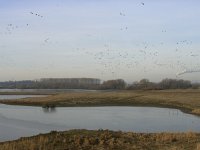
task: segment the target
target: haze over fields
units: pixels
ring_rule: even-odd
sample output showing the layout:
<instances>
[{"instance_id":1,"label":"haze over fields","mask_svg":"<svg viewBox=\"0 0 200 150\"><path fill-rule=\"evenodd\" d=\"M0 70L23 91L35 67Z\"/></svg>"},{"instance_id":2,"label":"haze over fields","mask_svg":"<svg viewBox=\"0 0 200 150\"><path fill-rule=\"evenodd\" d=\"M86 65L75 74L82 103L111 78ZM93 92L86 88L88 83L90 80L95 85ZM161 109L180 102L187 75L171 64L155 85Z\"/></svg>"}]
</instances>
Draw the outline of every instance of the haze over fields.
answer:
<instances>
[{"instance_id":1,"label":"haze over fields","mask_svg":"<svg viewBox=\"0 0 200 150\"><path fill-rule=\"evenodd\" d=\"M0 1L0 55L0 81L9 80L16 80L46 78L51 77L93 77L105 80L111 79L122 78L128 81L139 80L143 78L147 78L153 81L159 81L164 78L182 78L187 80L198 81L200 73L200 23L199 19L200 13L200 1L196 0L187 1L179 0L170 0L166 1L152 0L83 0L55 0L36 0L32 1L20 0L9 0L5 1Z\"/></svg>"}]
</instances>

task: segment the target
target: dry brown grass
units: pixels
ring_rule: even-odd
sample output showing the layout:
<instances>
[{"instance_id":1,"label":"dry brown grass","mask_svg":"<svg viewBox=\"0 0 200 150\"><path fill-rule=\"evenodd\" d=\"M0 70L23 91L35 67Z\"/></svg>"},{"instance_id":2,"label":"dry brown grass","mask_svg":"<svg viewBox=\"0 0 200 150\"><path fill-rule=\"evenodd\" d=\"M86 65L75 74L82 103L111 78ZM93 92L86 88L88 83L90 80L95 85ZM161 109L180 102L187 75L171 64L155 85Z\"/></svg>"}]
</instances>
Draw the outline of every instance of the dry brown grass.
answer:
<instances>
[{"instance_id":1,"label":"dry brown grass","mask_svg":"<svg viewBox=\"0 0 200 150\"><path fill-rule=\"evenodd\" d=\"M28 138L22 138L18 140L10 142L0 143L0 150L78 150L76 149L89 150L91 149L96 150L111 150L109 149L118 150L126 149L149 150L161 150L168 149L175 150L175 149L179 150L183 149L192 150L199 149L200 135L195 133L148 133L119 132L121 131L116 132L105 130L92 131L84 130L69 130L71 131L59 132L53 132Z\"/></svg>"},{"instance_id":2,"label":"dry brown grass","mask_svg":"<svg viewBox=\"0 0 200 150\"><path fill-rule=\"evenodd\" d=\"M200 109L194 109L193 111L192 109L192 113L197 114L197 115L200 114Z\"/></svg>"},{"instance_id":3,"label":"dry brown grass","mask_svg":"<svg viewBox=\"0 0 200 150\"><path fill-rule=\"evenodd\" d=\"M200 90L195 90L191 89L189 90L174 90L152 91L122 91L102 92L98 92L76 93L62 93L46 97L38 98L27 98L19 100L0 101L0 103L10 104L17 105L23 105L46 106L112 106L120 106L118 105L125 106L147 106L168 107L177 108L189 113L194 113L192 114L200 115Z\"/></svg>"},{"instance_id":4,"label":"dry brown grass","mask_svg":"<svg viewBox=\"0 0 200 150\"><path fill-rule=\"evenodd\" d=\"M197 143L197 145L196 150L200 150L200 143Z\"/></svg>"}]
</instances>

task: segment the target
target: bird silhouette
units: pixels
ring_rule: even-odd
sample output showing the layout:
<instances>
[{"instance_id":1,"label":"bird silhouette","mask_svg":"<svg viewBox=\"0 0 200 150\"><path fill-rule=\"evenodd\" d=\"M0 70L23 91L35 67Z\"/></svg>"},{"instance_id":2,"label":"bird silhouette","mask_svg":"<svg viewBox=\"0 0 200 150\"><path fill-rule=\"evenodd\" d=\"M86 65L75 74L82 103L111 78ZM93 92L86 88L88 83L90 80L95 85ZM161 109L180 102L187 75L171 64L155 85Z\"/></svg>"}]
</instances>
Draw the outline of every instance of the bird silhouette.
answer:
<instances>
[{"instance_id":1,"label":"bird silhouette","mask_svg":"<svg viewBox=\"0 0 200 150\"><path fill-rule=\"evenodd\" d=\"M43 18L43 16L37 13L30 12L31 15L33 15Z\"/></svg>"},{"instance_id":2,"label":"bird silhouette","mask_svg":"<svg viewBox=\"0 0 200 150\"><path fill-rule=\"evenodd\" d=\"M122 16L126 16L124 13L120 12L121 17Z\"/></svg>"}]
</instances>

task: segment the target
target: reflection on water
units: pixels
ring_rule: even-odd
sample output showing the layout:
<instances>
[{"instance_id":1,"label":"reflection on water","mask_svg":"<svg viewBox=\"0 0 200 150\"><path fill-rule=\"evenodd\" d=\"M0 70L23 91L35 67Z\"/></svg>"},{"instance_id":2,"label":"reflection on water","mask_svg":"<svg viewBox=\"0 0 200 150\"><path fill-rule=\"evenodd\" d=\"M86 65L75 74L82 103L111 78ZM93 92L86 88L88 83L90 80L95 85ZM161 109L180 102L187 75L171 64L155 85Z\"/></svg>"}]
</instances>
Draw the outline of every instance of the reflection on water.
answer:
<instances>
[{"instance_id":1,"label":"reflection on water","mask_svg":"<svg viewBox=\"0 0 200 150\"><path fill-rule=\"evenodd\" d=\"M54 107L42 107L43 112L46 113L55 113L56 112L56 108Z\"/></svg>"},{"instance_id":2,"label":"reflection on water","mask_svg":"<svg viewBox=\"0 0 200 150\"><path fill-rule=\"evenodd\" d=\"M124 131L145 132L161 132L168 131L172 132L175 131L179 132L186 131L195 131L200 132L200 118L192 115L183 113L176 109L157 108L149 107L61 107L43 107L45 108L38 107L16 106L0 105L0 141L11 140L16 139L23 136L31 136L36 134L49 132L53 130L85 129L101 129L120 130Z\"/></svg>"}]
</instances>

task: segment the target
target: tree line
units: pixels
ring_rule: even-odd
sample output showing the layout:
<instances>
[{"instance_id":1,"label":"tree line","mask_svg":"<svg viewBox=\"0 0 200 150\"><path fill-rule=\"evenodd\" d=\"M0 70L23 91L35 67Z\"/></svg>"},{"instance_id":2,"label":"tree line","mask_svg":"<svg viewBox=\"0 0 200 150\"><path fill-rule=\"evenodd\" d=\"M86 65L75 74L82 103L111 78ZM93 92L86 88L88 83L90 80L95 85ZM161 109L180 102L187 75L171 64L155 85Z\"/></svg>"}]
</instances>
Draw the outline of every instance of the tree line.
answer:
<instances>
[{"instance_id":1,"label":"tree line","mask_svg":"<svg viewBox=\"0 0 200 150\"><path fill-rule=\"evenodd\" d=\"M147 79L143 79L138 82L134 82L134 83L127 86L127 89L136 89L153 90L157 90L174 89L190 89L188 88L198 89L200 86L200 84L198 83L190 83L192 82L188 80L176 79L171 79L165 78L167 79L164 79L157 83L153 82L151 82Z\"/></svg>"},{"instance_id":2,"label":"tree line","mask_svg":"<svg viewBox=\"0 0 200 150\"><path fill-rule=\"evenodd\" d=\"M97 88L100 84L100 79L92 78L42 78L44 79L36 80L30 80L16 81L12 81L0 82L0 88L3 89L7 88L8 89L93 89Z\"/></svg>"},{"instance_id":3,"label":"tree line","mask_svg":"<svg viewBox=\"0 0 200 150\"><path fill-rule=\"evenodd\" d=\"M0 82L0 88L3 89L55 89L75 89L106 90L155 90L176 89L190 89L188 88L196 89L200 88L200 83L190 83L192 82L188 80L176 79L167 79L169 78L164 79L159 82L152 82L147 79L143 79L139 81L134 82L130 84L126 83L123 79L108 80L103 82L99 82L99 79L85 78L75 79L75 78L69 82L69 80L67 79L55 79L35 80L14 81L12 81Z\"/></svg>"}]
</instances>

